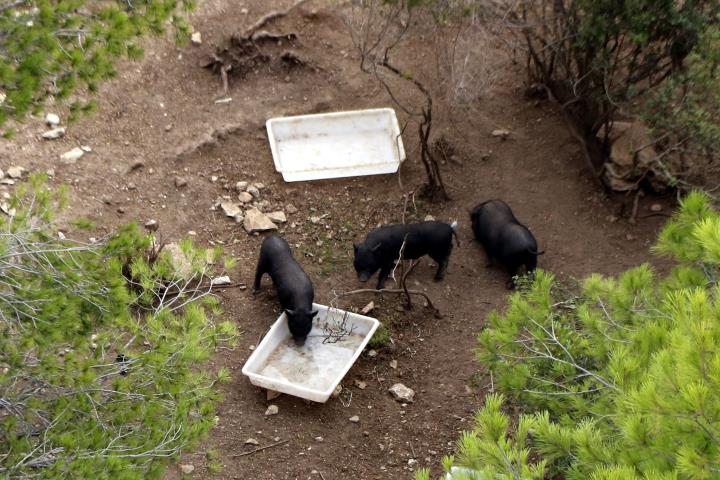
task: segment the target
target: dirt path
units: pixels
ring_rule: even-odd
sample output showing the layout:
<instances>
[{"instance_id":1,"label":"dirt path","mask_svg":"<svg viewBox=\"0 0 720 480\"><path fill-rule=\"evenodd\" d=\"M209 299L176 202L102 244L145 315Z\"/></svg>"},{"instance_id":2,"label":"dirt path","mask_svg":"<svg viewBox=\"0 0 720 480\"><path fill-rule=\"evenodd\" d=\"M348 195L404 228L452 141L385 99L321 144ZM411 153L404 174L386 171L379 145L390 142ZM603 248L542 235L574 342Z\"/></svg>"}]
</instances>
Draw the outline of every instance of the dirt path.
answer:
<instances>
[{"instance_id":1,"label":"dirt path","mask_svg":"<svg viewBox=\"0 0 720 480\"><path fill-rule=\"evenodd\" d=\"M232 370L232 382L222 388L225 398L218 411L219 425L195 452L184 455L180 463L194 465L193 478L272 479L411 478L413 470L426 465L438 473L442 456L451 451L459 432L472 426L472 417L489 386L474 359L475 337L487 313L505 303L504 273L484 267L485 257L471 236L467 209L482 200L497 196L509 202L520 220L530 225L546 253L540 266L563 276L581 276L591 272L616 273L650 258L647 249L663 219L650 217L635 225L612 219L617 206L597 192L584 173L580 153L550 106L523 101L516 72L508 70L479 106L482 115L464 120L447 134L462 161L442 166L453 200L440 206L419 202L409 215L416 220L431 214L442 220L459 219L462 246L454 251L446 281L435 284L427 260L413 273L411 284L432 296L445 317L438 321L420 307L406 313L397 299L376 299L375 315L392 329L392 341L371 357L364 354L345 378L342 396L319 406L286 396L274 400L280 414L265 418L266 398L239 371L255 345L277 316L279 310L266 278L264 293L254 300L246 290L230 289L221 294L227 316L244 332L236 351L219 351L213 362ZM299 209L282 231L315 279L318 303L330 301L333 289L355 288L351 243L379 223L399 220L403 204L395 175L285 185L273 167L264 129L264 120L273 116L392 105L371 78L361 75L336 10L317 1L274 24L273 29L298 32L301 41L291 47L310 62L307 68L287 71L274 64L261 67L241 82L230 82L231 103L215 104L221 82L197 66L213 46L273 8L290 4L278 1L238 3L207 0L192 23L203 35L203 45L179 48L159 40L149 42L145 61L122 66L120 78L103 86L98 113L70 127L67 138L53 142L39 142L40 121L30 121L12 142L0 142L1 168L17 163L33 171L55 168L54 184L70 183L73 215L89 215L103 232L125 222L157 219L164 240L177 240L194 230L199 245L219 244L240 261L230 275L233 280L250 283L261 236L251 236L210 206L240 179L265 183L262 198L280 209L290 202ZM399 381L416 390L416 402L404 407L389 396L386 388ZM59 154L83 143L95 150L73 166L57 163ZM401 172L406 185L420 185L422 169L412 155ZM217 451L222 470L214 476L207 471L207 451ZM256 447L243 445L252 436L262 446L288 441L252 455L237 456ZM513 132L505 143L490 135L499 125ZM369 296L344 304L360 307L373 298ZM409 152L414 150L414 136L404 135ZM321 224L313 224L308 217L327 215ZM176 175L188 181L185 187L175 187ZM364 391L352 385L356 379L368 383ZM176 465L167 478L181 477ZM138 160L143 166L129 171ZM360 423L347 421L356 414Z\"/></svg>"}]
</instances>

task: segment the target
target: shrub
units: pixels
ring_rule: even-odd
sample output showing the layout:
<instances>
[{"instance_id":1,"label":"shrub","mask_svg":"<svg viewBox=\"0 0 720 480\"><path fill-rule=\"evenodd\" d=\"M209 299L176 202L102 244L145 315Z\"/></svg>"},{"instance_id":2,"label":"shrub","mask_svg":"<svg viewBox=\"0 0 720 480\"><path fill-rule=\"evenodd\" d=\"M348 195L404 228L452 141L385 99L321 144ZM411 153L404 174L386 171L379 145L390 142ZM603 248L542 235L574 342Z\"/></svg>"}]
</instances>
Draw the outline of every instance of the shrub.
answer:
<instances>
[{"instance_id":1,"label":"shrub","mask_svg":"<svg viewBox=\"0 0 720 480\"><path fill-rule=\"evenodd\" d=\"M143 54L137 38L147 33L159 34L164 31L166 23L171 20L179 39L185 39L191 29L179 10L189 11L194 5L194 0L117 0L98 2L89 2L85 0L13 0L0 3L0 126L9 118L22 120L27 113L41 107L44 99L50 95L66 100L78 87L84 86L92 92L97 89L99 81L115 75L114 61L120 57L137 58ZM74 111L91 111L93 103L75 102L71 106Z\"/></svg>"},{"instance_id":2,"label":"shrub","mask_svg":"<svg viewBox=\"0 0 720 480\"><path fill-rule=\"evenodd\" d=\"M219 397L214 384L228 378L228 371L210 372L202 368L216 346L232 343L237 331L229 322L215 323L208 314L219 314L218 301L209 294L207 253L185 243L183 268L135 226L127 226L114 235L91 245L62 238L49 222L60 198L42 186L42 179L34 177L31 186L2 207L14 216L0 219L0 475L4 478L60 478L139 479L160 477L164 463L202 436L214 423L214 401Z\"/></svg>"},{"instance_id":3,"label":"shrub","mask_svg":"<svg viewBox=\"0 0 720 480\"><path fill-rule=\"evenodd\" d=\"M479 337L478 359L490 367L501 394L487 396L485 407L477 414L475 431L464 434L458 445L458 457L445 459L448 470L454 464L476 470L476 478L659 479L717 479L720 462L720 312L717 277L720 260L720 214L711 208L706 195L694 192L683 200L679 211L662 231L654 251L674 257L679 264L666 276L660 279L647 264L611 279L592 274L574 296L559 288L552 275L540 271L531 289L512 295L506 312L493 314ZM527 411L514 422L500 409L506 397ZM425 470L417 478L430 478Z\"/></svg>"}]
</instances>

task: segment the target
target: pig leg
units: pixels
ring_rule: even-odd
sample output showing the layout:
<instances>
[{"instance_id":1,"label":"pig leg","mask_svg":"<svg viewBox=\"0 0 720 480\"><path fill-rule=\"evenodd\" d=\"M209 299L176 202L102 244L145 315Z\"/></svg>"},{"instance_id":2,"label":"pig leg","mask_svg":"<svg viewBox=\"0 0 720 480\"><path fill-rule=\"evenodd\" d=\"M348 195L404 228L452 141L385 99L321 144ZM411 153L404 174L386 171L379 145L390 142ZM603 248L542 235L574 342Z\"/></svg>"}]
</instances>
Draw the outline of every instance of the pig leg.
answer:
<instances>
[{"instance_id":1,"label":"pig leg","mask_svg":"<svg viewBox=\"0 0 720 480\"><path fill-rule=\"evenodd\" d=\"M253 285L252 290L252 294L255 295L259 292L261 284L261 279L263 275L266 271L262 255L261 256L257 266Z\"/></svg>"},{"instance_id":2,"label":"pig leg","mask_svg":"<svg viewBox=\"0 0 720 480\"><path fill-rule=\"evenodd\" d=\"M380 270L378 277L377 290L383 289L386 281L392 271L393 267L393 263L392 262L387 265L383 265Z\"/></svg>"},{"instance_id":3,"label":"pig leg","mask_svg":"<svg viewBox=\"0 0 720 480\"><path fill-rule=\"evenodd\" d=\"M434 276L435 281L439 281L443 279L446 273L449 262L450 255L452 251L452 243L450 243L448 248L446 252L442 255L430 255L431 258L438 263L438 268L435 277Z\"/></svg>"}]
</instances>

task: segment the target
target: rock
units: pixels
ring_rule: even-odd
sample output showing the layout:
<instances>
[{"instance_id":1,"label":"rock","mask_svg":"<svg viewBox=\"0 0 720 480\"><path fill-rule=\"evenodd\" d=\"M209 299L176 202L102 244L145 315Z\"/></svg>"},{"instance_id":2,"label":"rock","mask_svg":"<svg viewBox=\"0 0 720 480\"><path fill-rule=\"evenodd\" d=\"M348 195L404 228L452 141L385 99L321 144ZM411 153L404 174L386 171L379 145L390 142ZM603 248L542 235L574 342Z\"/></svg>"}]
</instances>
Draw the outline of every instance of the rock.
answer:
<instances>
[{"instance_id":1,"label":"rock","mask_svg":"<svg viewBox=\"0 0 720 480\"><path fill-rule=\"evenodd\" d=\"M294 214L298 212L298 209L292 204L288 204L285 209L285 211L289 214Z\"/></svg>"},{"instance_id":2,"label":"rock","mask_svg":"<svg viewBox=\"0 0 720 480\"><path fill-rule=\"evenodd\" d=\"M143 160L137 159L131 165L129 171L131 172L142 168L145 167L145 163Z\"/></svg>"},{"instance_id":3,"label":"rock","mask_svg":"<svg viewBox=\"0 0 720 480\"><path fill-rule=\"evenodd\" d=\"M245 230L249 233L273 230L277 230L278 228L268 217L256 208L251 208L245 212L245 216L243 224Z\"/></svg>"},{"instance_id":4,"label":"rock","mask_svg":"<svg viewBox=\"0 0 720 480\"><path fill-rule=\"evenodd\" d=\"M279 408L275 405L270 405L265 412L266 417L267 416L270 416L275 415L279 413Z\"/></svg>"},{"instance_id":5,"label":"rock","mask_svg":"<svg viewBox=\"0 0 720 480\"><path fill-rule=\"evenodd\" d=\"M367 387L367 383L356 379L355 381L354 379L354 385L358 388L362 390L363 390Z\"/></svg>"},{"instance_id":6,"label":"rock","mask_svg":"<svg viewBox=\"0 0 720 480\"><path fill-rule=\"evenodd\" d=\"M281 396L282 394L283 393L279 392L273 390L270 389L266 390L266 400L269 401L273 400Z\"/></svg>"},{"instance_id":7,"label":"rock","mask_svg":"<svg viewBox=\"0 0 720 480\"><path fill-rule=\"evenodd\" d=\"M258 188L254 185L251 185L247 187L246 191L251 194L254 198L259 198L260 194L260 192Z\"/></svg>"},{"instance_id":8,"label":"rock","mask_svg":"<svg viewBox=\"0 0 720 480\"><path fill-rule=\"evenodd\" d=\"M502 138L500 139L504 140L510 135L510 131L505 129L497 129L492 131L492 136L495 137Z\"/></svg>"},{"instance_id":9,"label":"rock","mask_svg":"<svg viewBox=\"0 0 720 480\"><path fill-rule=\"evenodd\" d=\"M179 244L173 242L166 244L163 250L169 253L172 263L175 268L175 272L183 279L189 279L192 275L192 266L190 258L183 252Z\"/></svg>"},{"instance_id":10,"label":"rock","mask_svg":"<svg viewBox=\"0 0 720 480\"><path fill-rule=\"evenodd\" d=\"M46 174L50 177L54 177L55 175L55 170L51 168L46 170ZM1 169L0 171L1 173ZM2 176L1 174L0 176Z\"/></svg>"},{"instance_id":11,"label":"rock","mask_svg":"<svg viewBox=\"0 0 720 480\"><path fill-rule=\"evenodd\" d=\"M262 183L258 183L260 182L253 184L253 186L259 190L261 190L265 188L265 185Z\"/></svg>"},{"instance_id":12,"label":"rock","mask_svg":"<svg viewBox=\"0 0 720 480\"><path fill-rule=\"evenodd\" d=\"M188 183L186 179L182 177L176 176L174 180L175 186L178 188L185 187L187 184Z\"/></svg>"},{"instance_id":13,"label":"rock","mask_svg":"<svg viewBox=\"0 0 720 480\"><path fill-rule=\"evenodd\" d=\"M130 190L135 190L137 187L135 183L131 182L129 184L128 182L127 189Z\"/></svg>"},{"instance_id":14,"label":"rock","mask_svg":"<svg viewBox=\"0 0 720 480\"><path fill-rule=\"evenodd\" d=\"M213 183L216 183L217 182L219 177L215 175L213 175L210 177L210 181Z\"/></svg>"},{"instance_id":15,"label":"rock","mask_svg":"<svg viewBox=\"0 0 720 480\"><path fill-rule=\"evenodd\" d=\"M152 232L157 231L159 227L159 225L157 221L153 219L151 219L144 224L144 227L148 230Z\"/></svg>"},{"instance_id":16,"label":"rock","mask_svg":"<svg viewBox=\"0 0 720 480\"><path fill-rule=\"evenodd\" d=\"M315 224L319 224L321 220L322 219L318 216L311 216L309 219L311 223Z\"/></svg>"},{"instance_id":17,"label":"rock","mask_svg":"<svg viewBox=\"0 0 720 480\"><path fill-rule=\"evenodd\" d=\"M188 474L192 473L195 469L195 467L191 464L182 464L181 466L180 464L180 469L183 474Z\"/></svg>"},{"instance_id":18,"label":"rock","mask_svg":"<svg viewBox=\"0 0 720 480\"><path fill-rule=\"evenodd\" d=\"M7 171L7 175L9 178L16 179L20 179L25 169L22 167L12 166L14 167L10 167Z\"/></svg>"},{"instance_id":19,"label":"rock","mask_svg":"<svg viewBox=\"0 0 720 480\"><path fill-rule=\"evenodd\" d=\"M41 134L42 139L52 140L60 138L64 136L66 131L65 127L59 127L47 131Z\"/></svg>"},{"instance_id":20,"label":"rock","mask_svg":"<svg viewBox=\"0 0 720 480\"><path fill-rule=\"evenodd\" d=\"M62 154L60 157L60 159L63 163L68 165L75 164L77 160L79 160L86 153L81 147L76 147L71 150Z\"/></svg>"},{"instance_id":21,"label":"rock","mask_svg":"<svg viewBox=\"0 0 720 480\"><path fill-rule=\"evenodd\" d=\"M395 369L397 369L398 365L398 364L397 360L392 360L389 364L390 368Z\"/></svg>"},{"instance_id":22,"label":"rock","mask_svg":"<svg viewBox=\"0 0 720 480\"><path fill-rule=\"evenodd\" d=\"M234 217L237 215L242 213L242 211L238 204L230 202L222 202L220 205L222 209L226 216L230 217Z\"/></svg>"},{"instance_id":23,"label":"rock","mask_svg":"<svg viewBox=\"0 0 720 480\"><path fill-rule=\"evenodd\" d=\"M424 221L435 221L435 217L429 214L424 217Z\"/></svg>"},{"instance_id":24,"label":"rock","mask_svg":"<svg viewBox=\"0 0 720 480\"><path fill-rule=\"evenodd\" d=\"M235 187L237 192L244 192L248 186L248 182L244 181L241 181L237 182Z\"/></svg>"},{"instance_id":25,"label":"rock","mask_svg":"<svg viewBox=\"0 0 720 480\"><path fill-rule=\"evenodd\" d=\"M210 285L213 286L218 285L228 285L232 283L231 279L227 276L222 276L211 279Z\"/></svg>"},{"instance_id":26,"label":"rock","mask_svg":"<svg viewBox=\"0 0 720 480\"><path fill-rule=\"evenodd\" d=\"M60 118L57 114L51 113L47 113L45 116L44 120L47 125L52 127L56 126L60 124Z\"/></svg>"},{"instance_id":27,"label":"rock","mask_svg":"<svg viewBox=\"0 0 720 480\"><path fill-rule=\"evenodd\" d=\"M377 355L377 351L373 349L372 348L369 352L368 350L368 356L371 357L376 357Z\"/></svg>"},{"instance_id":28,"label":"rock","mask_svg":"<svg viewBox=\"0 0 720 480\"><path fill-rule=\"evenodd\" d=\"M361 309L361 314L366 315L370 313L370 312L374 310L375 306L373 301L371 301Z\"/></svg>"},{"instance_id":29,"label":"rock","mask_svg":"<svg viewBox=\"0 0 720 480\"><path fill-rule=\"evenodd\" d=\"M315 440L319 442L323 442L324 440L325 439L321 436L317 436L316 438L315 436Z\"/></svg>"},{"instance_id":30,"label":"rock","mask_svg":"<svg viewBox=\"0 0 720 480\"><path fill-rule=\"evenodd\" d=\"M338 384L331 395L333 398L337 398L341 393L343 389L342 385L340 384Z\"/></svg>"},{"instance_id":31,"label":"rock","mask_svg":"<svg viewBox=\"0 0 720 480\"><path fill-rule=\"evenodd\" d=\"M240 193L239 192L238 199L241 203L251 203L254 197L249 193L244 191Z\"/></svg>"},{"instance_id":32,"label":"rock","mask_svg":"<svg viewBox=\"0 0 720 480\"><path fill-rule=\"evenodd\" d=\"M287 219L285 213L282 211L276 211L274 212L270 212L266 214L267 216L272 222L277 223L286 223Z\"/></svg>"},{"instance_id":33,"label":"rock","mask_svg":"<svg viewBox=\"0 0 720 480\"><path fill-rule=\"evenodd\" d=\"M195 45L201 45L202 43L202 37L201 32L193 32L191 35L191 43Z\"/></svg>"},{"instance_id":34,"label":"rock","mask_svg":"<svg viewBox=\"0 0 720 480\"><path fill-rule=\"evenodd\" d=\"M252 438L248 438L244 443L247 445L252 445L256 446L260 444L259 443L256 439Z\"/></svg>"},{"instance_id":35,"label":"rock","mask_svg":"<svg viewBox=\"0 0 720 480\"><path fill-rule=\"evenodd\" d=\"M355 415L349 418L350 423L351 422L354 423L358 423L360 420L359 416Z\"/></svg>"},{"instance_id":36,"label":"rock","mask_svg":"<svg viewBox=\"0 0 720 480\"><path fill-rule=\"evenodd\" d=\"M388 391L390 392L394 399L400 402L410 403L414 401L413 400L415 393L413 390L400 383L395 383Z\"/></svg>"},{"instance_id":37,"label":"rock","mask_svg":"<svg viewBox=\"0 0 720 480\"><path fill-rule=\"evenodd\" d=\"M101 196L101 200L104 204L108 205L112 205L113 202L111 197L106 195Z\"/></svg>"},{"instance_id":38,"label":"rock","mask_svg":"<svg viewBox=\"0 0 720 480\"><path fill-rule=\"evenodd\" d=\"M0 179L0 184L3 185L14 185L15 183L15 181L11 179L7 179L3 178L4 179Z\"/></svg>"},{"instance_id":39,"label":"rock","mask_svg":"<svg viewBox=\"0 0 720 480\"><path fill-rule=\"evenodd\" d=\"M92 152L92 148L91 147L86 145L82 145L80 148L85 152L88 153Z\"/></svg>"},{"instance_id":40,"label":"rock","mask_svg":"<svg viewBox=\"0 0 720 480\"><path fill-rule=\"evenodd\" d=\"M657 203L650 205L650 211L653 212L657 213L662 211L663 208L661 204Z\"/></svg>"}]
</instances>

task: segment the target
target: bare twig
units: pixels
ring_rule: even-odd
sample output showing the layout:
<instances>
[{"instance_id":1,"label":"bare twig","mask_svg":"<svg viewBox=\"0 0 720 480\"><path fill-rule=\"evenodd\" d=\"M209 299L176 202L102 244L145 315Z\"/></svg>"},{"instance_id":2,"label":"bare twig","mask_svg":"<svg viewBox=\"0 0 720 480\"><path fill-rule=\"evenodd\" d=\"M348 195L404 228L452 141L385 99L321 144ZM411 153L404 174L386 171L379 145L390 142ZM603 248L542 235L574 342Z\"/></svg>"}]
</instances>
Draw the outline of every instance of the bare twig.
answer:
<instances>
[{"instance_id":1,"label":"bare twig","mask_svg":"<svg viewBox=\"0 0 720 480\"><path fill-rule=\"evenodd\" d=\"M231 455L235 458L236 457L240 457L254 454L255 453L271 448L279 446L289 442L289 440L283 440L263 447L259 447L250 451L241 453L239 454Z\"/></svg>"},{"instance_id":2,"label":"bare twig","mask_svg":"<svg viewBox=\"0 0 720 480\"><path fill-rule=\"evenodd\" d=\"M424 292L416 290L394 289L383 289L379 290L373 289L357 289L357 290L335 293L335 300L343 297L360 294L367 293L380 294L378 295L393 294L414 295L423 297L427 303L427 307L432 310L437 318L441 318L441 315L439 311L434 305L428 295Z\"/></svg>"},{"instance_id":3,"label":"bare twig","mask_svg":"<svg viewBox=\"0 0 720 480\"><path fill-rule=\"evenodd\" d=\"M270 22L287 15L293 10L298 7L305 3L308 0L298 0L291 6L287 9L282 11L274 11L270 12L262 17L247 29L245 31L243 35L246 38L251 38L254 33L266 25Z\"/></svg>"}]
</instances>

